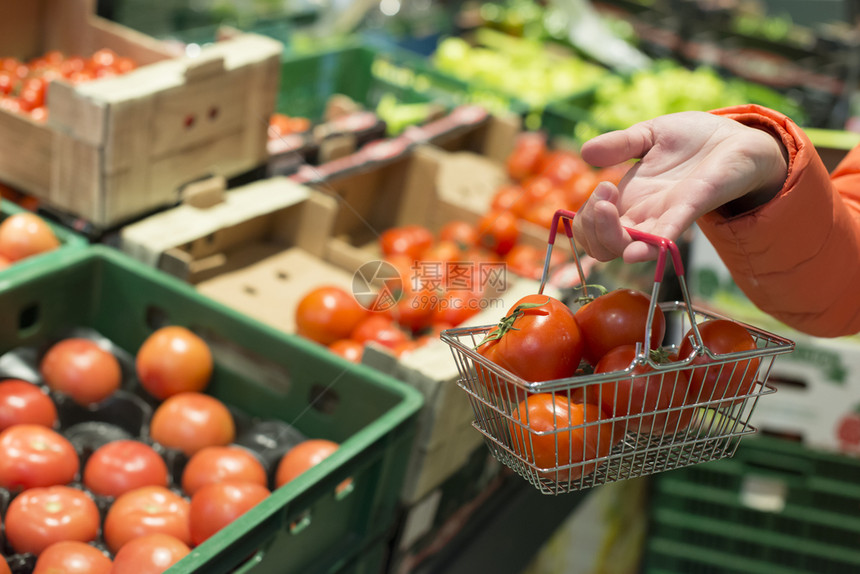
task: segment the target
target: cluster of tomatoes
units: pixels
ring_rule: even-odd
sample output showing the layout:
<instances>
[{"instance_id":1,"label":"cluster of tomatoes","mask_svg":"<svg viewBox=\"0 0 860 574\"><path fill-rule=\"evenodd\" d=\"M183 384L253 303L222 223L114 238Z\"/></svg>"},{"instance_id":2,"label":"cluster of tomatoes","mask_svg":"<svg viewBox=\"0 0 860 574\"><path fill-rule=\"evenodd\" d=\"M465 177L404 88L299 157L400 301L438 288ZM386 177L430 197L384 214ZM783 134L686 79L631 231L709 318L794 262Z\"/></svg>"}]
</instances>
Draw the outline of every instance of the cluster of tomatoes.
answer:
<instances>
[{"instance_id":1,"label":"cluster of tomatoes","mask_svg":"<svg viewBox=\"0 0 860 574\"><path fill-rule=\"evenodd\" d=\"M628 169L628 164L596 169L585 162L576 151L568 149L549 149L545 135L539 132L523 132L517 138L514 149L506 160L506 169L512 183L499 187L492 199L490 209L497 213L510 213L518 219L525 220L549 229L556 211L562 209L577 211L587 200L599 182L608 181L617 185Z\"/></svg>"},{"instance_id":2,"label":"cluster of tomatoes","mask_svg":"<svg viewBox=\"0 0 860 574\"><path fill-rule=\"evenodd\" d=\"M0 271L10 266L16 262L60 247L60 242L51 228L43 219L36 215L28 212L20 212L10 216L0 222Z\"/></svg>"},{"instance_id":3,"label":"cluster of tomatoes","mask_svg":"<svg viewBox=\"0 0 860 574\"><path fill-rule=\"evenodd\" d=\"M520 234L517 220L510 214L489 214L473 224L460 220L449 221L435 234L422 225L407 225L390 228L381 234L378 243L384 263L380 273L385 279L375 286L373 300L359 302L355 294L337 286L325 285L310 289L298 304L295 314L297 333L330 348L334 352L354 362L360 362L365 343L374 342L399 357L439 337L442 330L459 326L482 310L488 288L503 287L508 272L537 280L542 273L545 253L530 245L519 242ZM553 263L559 264L561 255L557 250Z\"/></svg>"},{"instance_id":4,"label":"cluster of tomatoes","mask_svg":"<svg viewBox=\"0 0 860 574\"><path fill-rule=\"evenodd\" d=\"M545 295L530 295L518 301L476 349L484 358L528 382L564 379L588 373L602 374L617 373L618 377L607 381L572 387L569 392L526 394L525 389L501 378L477 363L476 374L491 400L513 407L509 428L513 449L540 469L567 468L547 475L558 480L571 481L594 472L601 463L579 464L607 456L614 445L627 433L665 437L686 430L698 407L728 408L750 394L755 383L759 359L753 358L724 363L698 352L692 328L687 332L675 354L662 347L666 326L665 316L658 305L654 311L648 351L654 363L685 362L665 371L637 360L637 342L643 349L651 298L635 289L618 289L601 295L583 304L575 312L561 301ZM751 351L757 347L754 339L743 325L726 319L709 319L696 325L704 345L716 356Z\"/></svg>"},{"instance_id":5,"label":"cluster of tomatoes","mask_svg":"<svg viewBox=\"0 0 860 574\"><path fill-rule=\"evenodd\" d=\"M235 443L236 427L231 410L217 398L205 393L213 372L212 352L204 340L183 326L167 326L153 332L138 349L130 368L154 411L145 426L147 436L101 441L92 447L82 446L64 435L57 407L67 401L93 413L124 389L123 363L107 344L88 337L66 337L51 345L38 360L39 381L8 379L0 381L0 492L9 502L2 517L6 553L35 557L34 573L75 572L146 574L163 572L220 529L269 496L271 485L279 488L338 449L337 443L323 439L304 439L280 456L272 480L260 455ZM8 562L0 557L0 574ZM167 460L183 462L168 467Z\"/></svg>"},{"instance_id":6,"label":"cluster of tomatoes","mask_svg":"<svg viewBox=\"0 0 860 574\"><path fill-rule=\"evenodd\" d=\"M13 57L0 58L0 108L10 111L26 114L38 121L46 121L48 113L46 102L47 88L51 81L61 79L76 84L100 78L125 74L137 68L136 62L130 58L117 55L114 51L105 48L97 51L87 58L79 56L68 56L57 50L50 51L42 56L25 62Z\"/></svg>"}]
</instances>

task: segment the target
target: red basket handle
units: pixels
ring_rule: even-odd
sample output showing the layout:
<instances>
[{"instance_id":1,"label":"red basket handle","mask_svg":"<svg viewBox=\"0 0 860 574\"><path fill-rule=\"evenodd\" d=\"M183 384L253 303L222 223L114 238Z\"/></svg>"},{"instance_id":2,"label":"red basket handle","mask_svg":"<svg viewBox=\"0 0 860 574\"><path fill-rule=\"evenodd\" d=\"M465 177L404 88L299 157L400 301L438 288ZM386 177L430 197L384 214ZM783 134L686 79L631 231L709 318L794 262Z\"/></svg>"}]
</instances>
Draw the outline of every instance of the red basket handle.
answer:
<instances>
[{"instance_id":1,"label":"red basket handle","mask_svg":"<svg viewBox=\"0 0 860 574\"><path fill-rule=\"evenodd\" d=\"M637 354L637 361L646 362L654 368L660 368L649 358L649 344L653 320L657 305L657 295L664 273L668 253L672 260L673 267L681 289L682 294L692 326L697 344L702 346L701 337L696 326L684 277L684 269L679 249L673 241L662 237L625 227L632 239L650 244L659 248L649 309L642 346ZM539 293L543 293L548 277L551 254L558 230L558 222L563 222L565 233L570 241L574 257L584 291L587 295L586 281L576 248L571 222L575 216L577 212L560 209L555 212L550 229L547 250Z\"/></svg>"},{"instance_id":2,"label":"red basket handle","mask_svg":"<svg viewBox=\"0 0 860 574\"><path fill-rule=\"evenodd\" d=\"M679 277L684 275L684 269L681 256L677 245L669 239L640 231L632 228L624 227L632 239L650 244L659 248L659 254L656 262L655 283L662 279L665 269L667 251L670 255L675 273ZM550 229L548 243L551 248L555 241L559 221L563 220L566 236L574 241L571 223L576 214L574 211L560 209L555 212ZM584 283L585 278L581 277Z\"/></svg>"}]
</instances>

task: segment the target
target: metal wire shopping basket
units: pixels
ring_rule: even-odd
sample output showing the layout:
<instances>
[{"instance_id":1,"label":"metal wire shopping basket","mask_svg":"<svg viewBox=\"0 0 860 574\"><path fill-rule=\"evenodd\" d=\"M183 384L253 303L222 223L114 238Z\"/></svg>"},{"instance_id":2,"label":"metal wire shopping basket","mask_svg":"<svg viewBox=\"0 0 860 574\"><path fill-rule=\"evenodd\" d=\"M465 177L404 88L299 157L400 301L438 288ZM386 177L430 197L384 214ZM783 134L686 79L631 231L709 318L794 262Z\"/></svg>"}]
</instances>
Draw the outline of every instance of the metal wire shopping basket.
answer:
<instances>
[{"instance_id":1,"label":"metal wire shopping basket","mask_svg":"<svg viewBox=\"0 0 860 574\"><path fill-rule=\"evenodd\" d=\"M623 371L594 374L586 369L572 378L530 383L478 354L477 347L496 325L448 329L440 336L450 346L459 370L459 385L467 394L474 412L473 427L480 432L493 455L545 494L558 494L733 456L741 438L757 431L749 422L759 397L776 391L767 381L775 356L793 351L794 342L736 320L755 341L755 349L716 355L704 345L698 325L709 319L728 318L691 306L679 251L672 241L629 229L630 237L659 247L648 319L642 342L650 340L652 322L658 306L677 334L692 333L693 354L670 363L654 363L644 343L637 344L635 361ZM656 389L654 396L683 397L684 401L654 401L629 393L625 416L611 416L585 397L624 396L618 386L638 384L640 388ZM583 284L584 280L570 223L576 213L559 209L551 225L540 293L545 289L550 259L560 221L568 237ZM667 257L671 258L683 300L657 303ZM697 376L715 376L729 382L721 392L688 394L687 385L695 370ZM550 422L533 420L531 414L541 401L545 412L552 412ZM663 345L667 352L678 352L681 336L676 342ZM633 370L642 364L651 367L648 373ZM700 357L708 357L705 366L693 361Z\"/></svg>"}]
</instances>

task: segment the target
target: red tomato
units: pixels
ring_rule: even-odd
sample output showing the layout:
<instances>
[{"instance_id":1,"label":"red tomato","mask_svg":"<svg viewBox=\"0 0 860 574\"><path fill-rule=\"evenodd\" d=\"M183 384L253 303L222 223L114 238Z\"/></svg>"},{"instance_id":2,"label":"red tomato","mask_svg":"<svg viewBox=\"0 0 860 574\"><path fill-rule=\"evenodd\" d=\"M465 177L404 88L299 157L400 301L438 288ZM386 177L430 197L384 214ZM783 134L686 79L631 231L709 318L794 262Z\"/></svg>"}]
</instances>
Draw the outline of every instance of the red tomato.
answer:
<instances>
[{"instance_id":1,"label":"red tomato","mask_svg":"<svg viewBox=\"0 0 860 574\"><path fill-rule=\"evenodd\" d=\"M176 538L186 544L190 544L190 505L187 500L166 488L158 486L147 486L130 491L117 498L110 507L104 520L103 535L105 542L110 550L115 553L130 541L144 535L156 533L167 534Z\"/></svg>"},{"instance_id":2,"label":"red tomato","mask_svg":"<svg viewBox=\"0 0 860 574\"><path fill-rule=\"evenodd\" d=\"M465 221L459 220L453 220L443 225L439 232L439 241L449 241L455 243L460 249L464 249L476 246L478 239L478 234L475 226Z\"/></svg>"},{"instance_id":3,"label":"red tomato","mask_svg":"<svg viewBox=\"0 0 860 574\"><path fill-rule=\"evenodd\" d=\"M13 92L18 81L17 76L11 72L6 70L0 70L0 95L7 96Z\"/></svg>"},{"instance_id":4,"label":"red tomato","mask_svg":"<svg viewBox=\"0 0 860 574\"><path fill-rule=\"evenodd\" d=\"M406 255L413 259L420 259L425 251L431 247L434 241L433 234L425 227L418 225L407 225L399 227L391 228L382 233L379 239L381 250L386 257L398 254Z\"/></svg>"},{"instance_id":5,"label":"red tomato","mask_svg":"<svg viewBox=\"0 0 860 574\"><path fill-rule=\"evenodd\" d=\"M582 426L586 423L595 423L605 416L598 405L589 403L583 404L570 403L565 397L551 393L529 394L517 407L513 415L523 426L509 421L513 451L540 469L552 469L585 462L608 455L613 445L613 436L611 422ZM563 482L577 480L581 477L593 473L602 462L574 466L569 469L539 473L543 477Z\"/></svg>"},{"instance_id":6,"label":"red tomato","mask_svg":"<svg viewBox=\"0 0 860 574\"><path fill-rule=\"evenodd\" d=\"M522 298L512 307L497 327L493 329L478 347L477 352L490 361L527 381L534 382L567 378L573 376L580 363L583 345L579 328L570 309L557 299L546 295L533 294ZM478 366L477 371L479 379L490 392L516 402L523 391L508 383L500 384L488 370Z\"/></svg>"},{"instance_id":7,"label":"red tomato","mask_svg":"<svg viewBox=\"0 0 860 574\"><path fill-rule=\"evenodd\" d=\"M6 258L4 256L0 255L0 271L8 267L12 264L12 262Z\"/></svg>"},{"instance_id":8,"label":"red tomato","mask_svg":"<svg viewBox=\"0 0 860 574\"><path fill-rule=\"evenodd\" d=\"M100 402L113 394L120 386L122 379L122 372L119 362L113 354L99 346L95 341L83 338L70 338L59 341L50 348L40 362L40 372L47 385L52 389L70 396L74 401L82 405L88 405Z\"/></svg>"},{"instance_id":9,"label":"red tomato","mask_svg":"<svg viewBox=\"0 0 860 574\"><path fill-rule=\"evenodd\" d=\"M60 243L50 226L37 215L26 212L12 214L0 223L0 255L13 262L58 248Z\"/></svg>"},{"instance_id":10,"label":"red tomato","mask_svg":"<svg viewBox=\"0 0 860 574\"><path fill-rule=\"evenodd\" d=\"M504 185L498 189L491 200L490 211L510 211L519 216L520 201L524 194L523 188L518 185Z\"/></svg>"},{"instance_id":11,"label":"red tomato","mask_svg":"<svg viewBox=\"0 0 860 574\"><path fill-rule=\"evenodd\" d=\"M601 181L598 175L592 171L587 171L572 179L564 185L564 190L568 197L568 201L569 209L576 211L580 208L591 195L594 189Z\"/></svg>"},{"instance_id":12,"label":"red tomato","mask_svg":"<svg viewBox=\"0 0 860 574\"><path fill-rule=\"evenodd\" d=\"M11 570L6 559L5 558L1 553L0 556L0 574L12 574Z\"/></svg>"},{"instance_id":13,"label":"red tomato","mask_svg":"<svg viewBox=\"0 0 860 574\"><path fill-rule=\"evenodd\" d=\"M7 541L16 552L38 555L53 543L72 540L83 542L93 541L97 538L100 524L99 510L92 498L81 490L65 486L36 487L25 491L13 499L7 511L5 519L5 530Z\"/></svg>"},{"instance_id":14,"label":"red tomato","mask_svg":"<svg viewBox=\"0 0 860 574\"><path fill-rule=\"evenodd\" d=\"M560 184L567 182L576 177L591 170L591 168L579 155L572 151L568 150L555 150L546 154L544 161L540 167L539 171L540 175L547 177Z\"/></svg>"},{"instance_id":15,"label":"red tomato","mask_svg":"<svg viewBox=\"0 0 860 574\"><path fill-rule=\"evenodd\" d=\"M441 240L424 252L421 260L427 263L420 265L410 266L409 284L414 287L421 283L431 282L440 280L444 275L447 263L461 260L465 253L465 249L461 246L462 244L449 240Z\"/></svg>"},{"instance_id":16,"label":"red tomato","mask_svg":"<svg viewBox=\"0 0 860 574\"><path fill-rule=\"evenodd\" d=\"M324 345L328 345L340 339L348 338L358 323L368 316L368 312L355 298L352 294L337 286L326 285L315 288L308 292L301 300L296 309L295 317L297 333L305 337Z\"/></svg>"},{"instance_id":17,"label":"red tomato","mask_svg":"<svg viewBox=\"0 0 860 574\"><path fill-rule=\"evenodd\" d=\"M520 232L517 218L513 213L502 211L490 211L480 219L477 226L480 244L485 248L502 256L508 253L518 241Z\"/></svg>"},{"instance_id":18,"label":"red tomato","mask_svg":"<svg viewBox=\"0 0 860 574\"><path fill-rule=\"evenodd\" d=\"M112 561L107 555L90 544L78 541L61 541L50 545L40 554L32 574L110 574L112 566Z\"/></svg>"},{"instance_id":19,"label":"red tomato","mask_svg":"<svg viewBox=\"0 0 860 574\"><path fill-rule=\"evenodd\" d=\"M265 487L268 483L267 473L264 467L257 457L244 448L232 446L224 447L209 447L202 449L193 455L184 468L181 481L183 490L189 495L193 495L205 485L217 482L236 481L255 483Z\"/></svg>"},{"instance_id":20,"label":"red tomato","mask_svg":"<svg viewBox=\"0 0 860 574\"><path fill-rule=\"evenodd\" d=\"M713 361L705 355L700 355L692 363L702 366L693 370L690 375L690 393L686 402L692 403L733 398L751 393L755 384L760 358L755 358L709 366ZM745 327L733 321L722 319L712 319L699 323L698 328L704 344L713 354L720 355L754 350L757 344ZM685 336L680 346L678 356L682 359L688 358L693 351L693 334L691 329ZM723 403L719 406L728 406L735 403Z\"/></svg>"},{"instance_id":21,"label":"red tomato","mask_svg":"<svg viewBox=\"0 0 860 574\"><path fill-rule=\"evenodd\" d=\"M98 495L113 497L117 497L126 492L145 486L168 486L168 470L165 461L151 446L137 440L117 440L99 447L89 458L84 466L83 481L88 489Z\"/></svg>"},{"instance_id":22,"label":"red tomato","mask_svg":"<svg viewBox=\"0 0 860 574\"><path fill-rule=\"evenodd\" d=\"M276 472L275 485L279 488L307 470L319 463L339 448L338 444L332 441L324 439L309 439L300 443L288 451L280 460Z\"/></svg>"},{"instance_id":23,"label":"red tomato","mask_svg":"<svg viewBox=\"0 0 860 574\"><path fill-rule=\"evenodd\" d=\"M0 382L0 432L16 424L32 424L53 428L57 421L57 411L52 399L36 385L22 380L14 379L8 379Z\"/></svg>"},{"instance_id":24,"label":"red tomato","mask_svg":"<svg viewBox=\"0 0 860 574\"><path fill-rule=\"evenodd\" d=\"M364 345L351 339L341 339L329 345L328 348L334 353L354 363L360 363L363 355Z\"/></svg>"},{"instance_id":25,"label":"red tomato","mask_svg":"<svg viewBox=\"0 0 860 574\"><path fill-rule=\"evenodd\" d=\"M542 202L558 193L560 189L555 181L548 177L539 175L530 178L522 183L524 192L523 199L526 205L531 205Z\"/></svg>"},{"instance_id":26,"label":"red tomato","mask_svg":"<svg viewBox=\"0 0 860 574\"><path fill-rule=\"evenodd\" d=\"M213 369L213 361L211 352L206 342L187 328L179 326L167 326L156 330L143 343L137 352L136 361L137 374L144 389L157 399L162 400L182 392L198 392L204 390L209 384Z\"/></svg>"},{"instance_id":27,"label":"red tomato","mask_svg":"<svg viewBox=\"0 0 860 574\"><path fill-rule=\"evenodd\" d=\"M231 523L240 516L268 497L270 492L266 487L254 482L228 481L208 484L202 487L193 495L190 506L190 527L192 543L198 546L218 531Z\"/></svg>"},{"instance_id":28,"label":"red tomato","mask_svg":"<svg viewBox=\"0 0 860 574\"><path fill-rule=\"evenodd\" d=\"M580 307L576 312L575 316L584 338L584 359L594 367L604 354L616 347L644 341L646 334L646 325L650 304L650 297L639 291L631 289L617 289L600 296ZM655 309L650 340L650 348L657 348L661 345L665 332L665 317L659 306Z\"/></svg>"},{"instance_id":29,"label":"red tomato","mask_svg":"<svg viewBox=\"0 0 860 574\"><path fill-rule=\"evenodd\" d=\"M545 253L531 245L523 244L518 244L505 257L505 263L508 269L514 273L521 276L536 280L541 278L544 264Z\"/></svg>"},{"instance_id":30,"label":"red tomato","mask_svg":"<svg viewBox=\"0 0 860 574\"><path fill-rule=\"evenodd\" d=\"M509 176L516 181L520 181L532 174L536 173L544 159L547 152L546 137L542 134L534 132L523 132L517 137L514 149L506 160L506 166Z\"/></svg>"},{"instance_id":31,"label":"red tomato","mask_svg":"<svg viewBox=\"0 0 860 574\"><path fill-rule=\"evenodd\" d=\"M20 424L8 428L0 433L0 486L13 491L71 483L75 478L79 469L79 458L72 444L60 434L44 426L27 424Z\"/></svg>"},{"instance_id":32,"label":"red tomato","mask_svg":"<svg viewBox=\"0 0 860 574\"><path fill-rule=\"evenodd\" d=\"M427 288L415 290L408 286L404 291L392 314L397 323L406 330L413 333L428 328L433 321L435 308L439 298L435 289Z\"/></svg>"},{"instance_id":33,"label":"red tomato","mask_svg":"<svg viewBox=\"0 0 860 574\"><path fill-rule=\"evenodd\" d=\"M155 410L150 423L150 435L153 440L166 447L180 450L189 456L208 446L222 446L231 443L235 437L235 425L231 412L223 403L214 397L205 394L188 392L175 395L166 400Z\"/></svg>"},{"instance_id":34,"label":"red tomato","mask_svg":"<svg viewBox=\"0 0 860 574\"><path fill-rule=\"evenodd\" d=\"M616 423L615 433L631 432L648 435L671 435L686 428L692 419L693 409L673 410L683 408L689 385L688 375L683 371L658 372L644 363L633 368L632 377L588 386L585 391L586 400L600 405L607 414L613 417L632 417L626 421ZM626 370L636 358L635 345L624 345L608 351L595 366L595 373L607 373ZM659 409L667 412L656 413Z\"/></svg>"},{"instance_id":35,"label":"red tomato","mask_svg":"<svg viewBox=\"0 0 860 574\"><path fill-rule=\"evenodd\" d=\"M529 205L523 212L522 219L535 224L547 230L551 229L555 213L560 209L567 209L566 198L558 194L554 194L543 201ZM556 224L558 234L565 234L564 224L562 220L558 220Z\"/></svg>"},{"instance_id":36,"label":"red tomato","mask_svg":"<svg viewBox=\"0 0 860 574\"><path fill-rule=\"evenodd\" d=\"M431 323L443 323L455 327L460 325L477 314L482 310L483 298L481 294L467 289L462 290L458 289L453 289L446 292L436 301L433 315L431 319Z\"/></svg>"},{"instance_id":37,"label":"red tomato","mask_svg":"<svg viewBox=\"0 0 860 574\"><path fill-rule=\"evenodd\" d=\"M114 559L111 574L162 574L190 553L190 548L186 543L173 536L155 533L138 537L125 544L117 553Z\"/></svg>"},{"instance_id":38,"label":"red tomato","mask_svg":"<svg viewBox=\"0 0 860 574\"><path fill-rule=\"evenodd\" d=\"M97 68L105 68L114 66L118 57L116 53L110 49L104 48L93 53L89 61L91 66Z\"/></svg>"},{"instance_id":39,"label":"red tomato","mask_svg":"<svg viewBox=\"0 0 860 574\"><path fill-rule=\"evenodd\" d=\"M352 333L351 338L359 343L364 344L372 341L389 348L393 348L398 344L408 340L407 334L397 326L393 320L383 315L370 315L363 320L357 325Z\"/></svg>"}]
</instances>

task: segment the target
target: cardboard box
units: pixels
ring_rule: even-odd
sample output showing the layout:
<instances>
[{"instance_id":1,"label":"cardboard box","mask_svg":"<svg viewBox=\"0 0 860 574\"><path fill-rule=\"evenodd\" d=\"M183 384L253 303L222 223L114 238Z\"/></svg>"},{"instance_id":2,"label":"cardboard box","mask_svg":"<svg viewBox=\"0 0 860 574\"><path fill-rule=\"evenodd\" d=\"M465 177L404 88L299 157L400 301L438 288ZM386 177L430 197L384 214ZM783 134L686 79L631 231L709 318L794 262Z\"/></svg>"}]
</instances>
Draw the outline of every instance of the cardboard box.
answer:
<instances>
[{"instance_id":1,"label":"cardboard box","mask_svg":"<svg viewBox=\"0 0 860 574\"><path fill-rule=\"evenodd\" d=\"M201 292L234 308L288 333L294 332L294 312L299 300L311 287L325 283L351 288L352 275L321 259L337 209L334 199L282 177L274 177L228 191L222 190L223 181L214 180L191 191L184 204L123 228L120 237L120 248L131 256L191 283Z\"/></svg>"},{"instance_id":2,"label":"cardboard box","mask_svg":"<svg viewBox=\"0 0 860 574\"><path fill-rule=\"evenodd\" d=\"M47 95L49 114L45 124L6 109L0 110L0 179L40 199L49 208L74 215L104 229L178 201L178 192L187 183L212 175L234 176L266 163L267 120L274 109L282 44L264 36L237 33L200 49L200 54L177 57L164 43L94 15L94 0L40 0L10 4L0 26L0 55L27 60L53 50L86 56L104 47L131 58L141 66L128 74L74 85L58 79L50 84Z\"/></svg>"},{"instance_id":3,"label":"cardboard box","mask_svg":"<svg viewBox=\"0 0 860 574\"><path fill-rule=\"evenodd\" d=\"M696 233L691 243L688 270L688 283L694 303L793 340L796 346L794 352L778 357L773 364L768 381L779 392L759 399L750 422L763 433L800 439L807 447L860 456L860 335L830 339L814 337L795 331L756 308L736 285L715 250L701 233Z\"/></svg>"}]
</instances>

